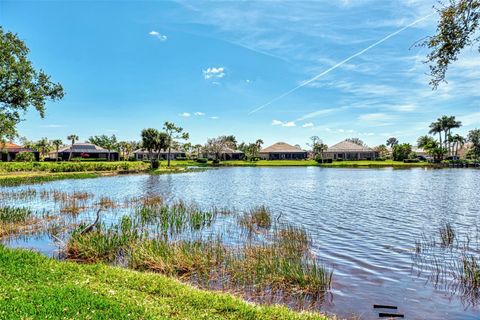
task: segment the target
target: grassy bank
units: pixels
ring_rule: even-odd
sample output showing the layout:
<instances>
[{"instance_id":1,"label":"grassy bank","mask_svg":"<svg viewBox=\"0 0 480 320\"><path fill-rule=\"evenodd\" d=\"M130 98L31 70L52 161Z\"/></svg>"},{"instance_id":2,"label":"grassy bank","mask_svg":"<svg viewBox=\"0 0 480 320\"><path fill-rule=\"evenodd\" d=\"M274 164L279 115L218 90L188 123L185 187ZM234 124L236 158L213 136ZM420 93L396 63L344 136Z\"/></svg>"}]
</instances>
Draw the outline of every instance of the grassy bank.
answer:
<instances>
[{"instance_id":1,"label":"grassy bank","mask_svg":"<svg viewBox=\"0 0 480 320\"><path fill-rule=\"evenodd\" d=\"M335 161L331 163L320 164L313 160L263 160L255 161L234 160L230 161L224 161L220 162L219 166L229 167L240 166L276 167L285 166L309 166L332 167L346 167L344 168L353 167L353 168L360 167L372 168L379 167L401 167L405 168L412 167L422 167L429 166L432 165L426 162L412 163L405 163L401 161L395 161L391 160L381 161L364 160L356 161ZM189 160L187 161L172 161L171 165L174 167L183 166L212 166L212 162L210 161L206 164L200 164L193 161Z\"/></svg>"},{"instance_id":2,"label":"grassy bank","mask_svg":"<svg viewBox=\"0 0 480 320\"><path fill-rule=\"evenodd\" d=\"M52 173L67 172L91 172L114 171L141 171L149 169L149 163L139 162L123 162L125 161L111 162L100 161L76 162L70 162L0 162L0 174L5 173L32 172L48 172Z\"/></svg>"},{"instance_id":3,"label":"grassy bank","mask_svg":"<svg viewBox=\"0 0 480 320\"><path fill-rule=\"evenodd\" d=\"M0 246L0 319L31 319L35 318L62 319L327 319L321 316L309 313L295 313L283 307L273 306L259 306L248 303L229 295L199 290L159 274L144 273L98 264L78 264L70 262L62 262L47 258L32 252L10 249Z\"/></svg>"},{"instance_id":4,"label":"grassy bank","mask_svg":"<svg viewBox=\"0 0 480 320\"><path fill-rule=\"evenodd\" d=\"M30 184L41 183L59 180L72 179L86 179L109 175L109 172L84 172L62 173L55 173L41 172L39 173L28 173L6 174L0 174L0 186L15 186L25 184Z\"/></svg>"}]
</instances>

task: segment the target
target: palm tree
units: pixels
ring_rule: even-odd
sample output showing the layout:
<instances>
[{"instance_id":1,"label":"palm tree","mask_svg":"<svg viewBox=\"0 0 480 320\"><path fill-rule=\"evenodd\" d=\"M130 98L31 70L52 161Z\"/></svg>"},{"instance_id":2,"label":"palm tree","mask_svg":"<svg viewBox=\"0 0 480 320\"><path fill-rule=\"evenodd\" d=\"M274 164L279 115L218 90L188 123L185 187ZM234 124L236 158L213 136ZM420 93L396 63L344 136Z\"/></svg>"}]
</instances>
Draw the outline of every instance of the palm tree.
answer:
<instances>
[{"instance_id":1,"label":"palm tree","mask_svg":"<svg viewBox=\"0 0 480 320\"><path fill-rule=\"evenodd\" d=\"M71 135L67 136L67 140L71 141L71 145L70 152L69 156L68 161L71 161L72 156L73 152L73 147L75 143L75 142L79 140L79 138L78 136L74 134L69 134Z\"/></svg>"},{"instance_id":2,"label":"palm tree","mask_svg":"<svg viewBox=\"0 0 480 320\"><path fill-rule=\"evenodd\" d=\"M178 127L173 123L167 121L167 122L164 123L163 131L164 129L165 131L168 136L168 142L167 140L168 146L168 167L170 167L171 156L171 152L172 144L178 139L188 140L189 139L189 135L188 133L183 131L183 128L179 127Z\"/></svg>"},{"instance_id":3,"label":"palm tree","mask_svg":"<svg viewBox=\"0 0 480 320\"><path fill-rule=\"evenodd\" d=\"M200 154L202 146L201 144L196 144L194 147L196 151L197 158L200 158Z\"/></svg>"},{"instance_id":4,"label":"palm tree","mask_svg":"<svg viewBox=\"0 0 480 320\"><path fill-rule=\"evenodd\" d=\"M430 129L429 134L434 134L432 135L438 134L439 136L439 142L440 148L442 145L442 135L443 127L441 122L440 119L436 121L431 123L429 127Z\"/></svg>"},{"instance_id":5,"label":"palm tree","mask_svg":"<svg viewBox=\"0 0 480 320\"><path fill-rule=\"evenodd\" d=\"M60 139L54 139L56 140L52 140L51 143L55 148L56 152L56 161L58 161L58 155L60 146L64 145L63 144L63 141Z\"/></svg>"},{"instance_id":6,"label":"palm tree","mask_svg":"<svg viewBox=\"0 0 480 320\"><path fill-rule=\"evenodd\" d=\"M452 138L454 153L455 156L459 155L458 154L459 149L463 147L466 142L466 139L462 136L458 134L455 134Z\"/></svg>"},{"instance_id":7,"label":"palm tree","mask_svg":"<svg viewBox=\"0 0 480 320\"><path fill-rule=\"evenodd\" d=\"M458 128L460 128L462 125L461 121L456 121L455 116L449 116L451 117L447 117L446 125L444 129L445 131L446 129L446 133L449 137L451 134L451 129ZM454 141L450 141L447 143L449 143L448 147L450 154L454 152L452 152L451 143Z\"/></svg>"},{"instance_id":8,"label":"palm tree","mask_svg":"<svg viewBox=\"0 0 480 320\"><path fill-rule=\"evenodd\" d=\"M37 149L39 150L42 157L46 157L44 156L49 152L51 147L50 143L47 138L42 138L35 144Z\"/></svg>"}]
</instances>

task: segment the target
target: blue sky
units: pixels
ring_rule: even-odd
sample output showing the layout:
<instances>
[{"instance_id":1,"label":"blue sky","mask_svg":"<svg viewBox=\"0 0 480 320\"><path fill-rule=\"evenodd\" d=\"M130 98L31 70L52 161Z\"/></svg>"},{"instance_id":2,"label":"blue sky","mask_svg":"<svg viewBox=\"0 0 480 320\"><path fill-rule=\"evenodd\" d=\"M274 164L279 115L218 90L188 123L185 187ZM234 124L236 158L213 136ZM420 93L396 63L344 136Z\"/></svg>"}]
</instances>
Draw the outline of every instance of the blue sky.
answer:
<instances>
[{"instance_id":1,"label":"blue sky","mask_svg":"<svg viewBox=\"0 0 480 320\"><path fill-rule=\"evenodd\" d=\"M415 42L434 32L437 18L432 8L436 1L420 0L377 1L359 0L301 2L297 1L217 2L185 1L114 2L8 1L0 0L0 24L6 29L18 33L31 49L31 59L65 87L66 95L62 102L48 103L46 119L41 119L35 112L29 112L20 126L20 134L31 139L44 137L65 139L68 134L77 133L83 141L96 134L115 134L121 140L138 140L141 128L152 127L160 128L168 120L182 126L189 132L193 143L204 143L207 138L232 133L240 141L253 141L261 137L267 144L282 141L305 146L311 135L318 135L329 145L349 137L359 137L372 146L382 143L392 135L402 141L414 143L418 136L426 133L430 122L443 114L454 115L464 123L461 133L480 126L480 59L475 48L468 48L448 72L449 83L432 92L428 84L427 67L423 62L427 50L413 46ZM387 36L423 17L427 18L366 51L311 82L309 80ZM279 97L297 87L291 94Z\"/></svg>"}]
</instances>

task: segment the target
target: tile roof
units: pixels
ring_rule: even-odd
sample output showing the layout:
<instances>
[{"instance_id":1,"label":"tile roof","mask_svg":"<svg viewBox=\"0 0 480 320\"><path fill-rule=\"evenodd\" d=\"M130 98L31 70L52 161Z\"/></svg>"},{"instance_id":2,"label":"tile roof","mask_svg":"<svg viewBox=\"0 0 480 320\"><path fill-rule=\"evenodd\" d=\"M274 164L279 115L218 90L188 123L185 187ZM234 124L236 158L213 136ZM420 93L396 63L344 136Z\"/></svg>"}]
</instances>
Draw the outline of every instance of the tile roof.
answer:
<instances>
[{"instance_id":1,"label":"tile roof","mask_svg":"<svg viewBox=\"0 0 480 320\"><path fill-rule=\"evenodd\" d=\"M293 146L284 142L279 142L272 145L261 150L260 153L303 153L307 151L305 151L295 146Z\"/></svg>"},{"instance_id":2,"label":"tile roof","mask_svg":"<svg viewBox=\"0 0 480 320\"><path fill-rule=\"evenodd\" d=\"M75 143L73 146L73 152L78 153L106 153L110 152L108 150L95 145L90 143ZM72 146L67 146L59 149L59 153L70 152ZM111 150L110 153L113 153L117 151Z\"/></svg>"},{"instance_id":3,"label":"tile roof","mask_svg":"<svg viewBox=\"0 0 480 320\"><path fill-rule=\"evenodd\" d=\"M328 148L326 152L373 152L374 150L366 146L359 145L355 143L345 140L343 141L338 143Z\"/></svg>"}]
</instances>

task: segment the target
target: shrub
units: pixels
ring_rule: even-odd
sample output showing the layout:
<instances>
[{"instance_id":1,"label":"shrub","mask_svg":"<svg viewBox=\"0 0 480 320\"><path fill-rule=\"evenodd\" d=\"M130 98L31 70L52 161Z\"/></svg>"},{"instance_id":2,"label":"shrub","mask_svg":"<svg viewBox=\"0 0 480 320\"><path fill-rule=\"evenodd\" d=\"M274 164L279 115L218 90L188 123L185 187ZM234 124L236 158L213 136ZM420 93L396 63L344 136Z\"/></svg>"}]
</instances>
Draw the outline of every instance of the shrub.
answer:
<instances>
[{"instance_id":1,"label":"shrub","mask_svg":"<svg viewBox=\"0 0 480 320\"><path fill-rule=\"evenodd\" d=\"M379 157L374 160L376 161L385 161L388 159L385 157Z\"/></svg>"},{"instance_id":2,"label":"shrub","mask_svg":"<svg viewBox=\"0 0 480 320\"><path fill-rule=\"evenodd\" d=\"M35 161L35 155L31 152L20 152L16 155L15 160L15 161L20 162L31 162Z\"/></svg>"},{"instance_id":3,"label":"shrub","mask_svg":"<svg viewBox=\"0 0 480 320\"><path fill-rule=\"evenodd\" d=\"M217 165L221 162L220 161L219 159L215 159L213 160L212 161L213 165Z\"/></svg>"},{"instance_id":4,"label":"shrub","mask_svg":"<svg viewBox=\"0 0 480 320\"><path fill-rule=\"evenodd\" d=\"M403 162L406 163L417 163L421 161L418 159L404 159Z\"/></svg>"},{"instance_id":5,"label":"shrub","mask_svg":"<svg viewBox=\"0 0 480 320\"><path fill-rule=\"evenodd\" d=\"M160 162L158 160L154 160L152 161L151 162L151 169L158 169L160 166Z\"/></svg>"},{"instance_id":6,"label":"shrub","mask_svg":"<svg viewBox=\"0 0 480 320\"><path fill-rule=\"evenodd\" d=\"M201 163L207 163L208 160L205 158L198 158L197 157L196 162Z\"/></svg>"},{"instance_id":7,"label":"shrub","mask_svg":"<svg viewBox=\"0 0 480 320\"><path fill-rule=\"evenodd\" d=\"M187 157L176 157L176 160L182 161L187 160Z\"/></svg>"},{"instance_id":8,"label":"shrub","mask_svg":"<svg viewBox=\"0 0 480 320\"><path fill-rule=\"evenodd\" d=\"M318 163L323 163L323 157L320 155L316 155L315 157L315 161Z\"/></svg>"}]
</instances>

